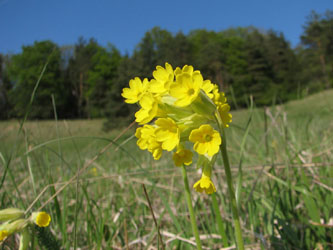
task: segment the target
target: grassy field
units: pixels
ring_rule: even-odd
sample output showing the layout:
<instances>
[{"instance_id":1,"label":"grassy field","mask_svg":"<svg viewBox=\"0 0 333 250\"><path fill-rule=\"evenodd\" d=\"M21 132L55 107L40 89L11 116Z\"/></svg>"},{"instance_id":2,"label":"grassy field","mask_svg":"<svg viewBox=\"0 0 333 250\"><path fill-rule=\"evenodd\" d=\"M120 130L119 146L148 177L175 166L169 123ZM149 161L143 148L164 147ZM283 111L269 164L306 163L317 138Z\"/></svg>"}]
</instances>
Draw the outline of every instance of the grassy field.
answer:
<instances>
[{"instance_id":1,"label":"grassy field","mask_svg":"<svg viewBox=\"0 0 333 250\"><path fill-rule=\"evenodd\" d=\"M0 208L15 207L26 209L27 213L41 209L50 213L52 218L50 232L64 249L161 249L156 229L142 185L145 185L166 249L193 249L195 242L193 237L184 196L181 170L173 166L170 154L164 154L159 161L154 161L149 153L136 147L135 126L108 132L102 132L103 120L77 120L73 121L26 121L21 131L19 121L0 121L0 169L3 182L0 195ZM333 89L280 106L234 111L232 125L227 129L228 149L238 195L238 203L246 249L333 249L333 115ZM209 196L191 192L201 239L204 249L220 249L222 245ZM217 187L217 196L231 249L234 244L232 220L222 163L222 159L218 158L214 173L213 180ZM193 165L188 170L190 186L201 177ZM12 236L2 244L2 249L15 249L18 239ZM9 169L3 179L6 165ZM246 137L247 123L250 131Z\"/></svg>"}]
</instances>

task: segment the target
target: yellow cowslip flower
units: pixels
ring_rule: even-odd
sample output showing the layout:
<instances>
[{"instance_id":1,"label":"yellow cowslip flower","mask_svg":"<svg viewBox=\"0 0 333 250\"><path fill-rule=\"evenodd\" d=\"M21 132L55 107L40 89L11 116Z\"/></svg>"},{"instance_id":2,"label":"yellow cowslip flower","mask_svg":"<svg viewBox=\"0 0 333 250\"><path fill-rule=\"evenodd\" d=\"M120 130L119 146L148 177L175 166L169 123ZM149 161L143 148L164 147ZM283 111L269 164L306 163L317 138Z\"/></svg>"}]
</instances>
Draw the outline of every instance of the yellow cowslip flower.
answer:
<instances>
[{"instance_id":1,"label":"yellow cowslip flower","mask_svg":"<svg viewBox=\"0 0 333 250\"><path fill-rule=\"evenodd\" d=\"M142 82L141 79L139 77L135 77L135 78L130 80L129 84L130 88L124 88L123 91L121 95L125 98L125 102L131 104L139 102L144 94L147 90L149 83L148 79L146 77Z\"/></svg>"},{"instance_id":2,"label":"yellow cowslip flower","mask_svg":"<svg viewBox=\"0 0 333 250\"><path fill-rule=\"evenodd\" d=\"M185 165L190 165L192 162L193 153L189 150L181 148L180 148L175 152L174 152L173 156L173 160L176 166L180 167L181 166L184 164Z\"/></svg>"},{"instance_id":3,"label":"yellow cowslip flower","mask_svg":"<svg viewBox=\"0 0 333 250\"><path fill-rule=\"evenodd\" d=\"M182 69L181 69L178 67L176 68L174 72L175 76L176 76L183 73L187 73L191 75L194 73L200 73L200 71L196 70L195 72L193 66L189 65L184 65Z\"/></svg>"},{"instance_id":4,"label":"yellow cowslip flower","mask_svg":"<svg viewBox=\"0 0 333 250\"><path fill-rule=\"evenodd\" d=\"M165 69L161 66L157 66L155 71L153 71L153 75L154 79L151 80L150 85L150 90L152 93L159 94L163 94L168 92L170 86L174 79L174 73L173 69L171 65L167 63L165 63Z\"/></svg>"},{"instance_id":5,"label":"yellow cowslip flower","mask_svg":"<svg viewBox=\"0 0 333 250\"><path fill-rule=\"evenodd\" d=\"M163 151L162 147L162 143L159 142L155 140L151 140L150 144L148 148L148 151L151 152L154 159L155 160L159 160L161 158Z\"/></svg>"},{"instance_id":6,"label":"yellow cowslip flower","mask_svg":"<svg viewBox=\"0 0 333 250\"><path fill-rule=\"evenodd\" d=\"M144 126L137 129L135 135L138 139L137 144L138 145L140 149L145 150L147 149L150 153L151 152L155 160L158 160L162 155L162 151L163 151L162 147L162 143L156 140L155 129L153 126L149 125L144 125Z\"/></svg>"},{"instance_id":7,"label":"yellow cowslip flower","mask_svg":"<svg viewBox=\"0 0 333 250\"><path fill-rule=\"evenodd\" d=\"M6 208L8 209L4 209L0 210L0 221L4 221L13 220L17 219L23 216L24 215L24 211L16 208Z\"/></svg>"},{"instance_id":8,"label":"yellow cowslip flower","mask_svg":"<svg viewBox=\"0 0 333 250\"><path fill-rule=\"evenodd\" d=\"M230 107L229 104L225 103L225 104L218 105L217 110L218 111L221 118L222 122L225 127L229 127L229 125L228 123L232 122L232 115L228 112L230 111Z\"/></svg>"},{"instance_id":9,"label":"yellow cowslip flower","mask_svg":"<svg viewBox=\"0 0 333 250\"><path fill-rule=\"evenodd\" d=\"M201 88L206 94L209 98L213 98L214 94L213 96L212 90L213 92L215 85L214 87L214 83L213 85L210 80L204 80Z\"/></svg>"},{"instance_id":10,"label":"yellow cowslip flower","mask_svg":"<svg viewBox=\"0 0 333 250\"><path fill-rule=\"evenodd\" d=\"M155 130L153 126L149 125L145 125L142 127L140 127L136 129L136 131L135 135L138 139L137 144L141 150L143 150L148 149L149 141L154 134Z\"/></svg>"},{"instance_id":11,"label":"yellow cowslip flower","mask_svg":"<svg viewBox=\"0 0 333 250\"><path fill-rule=\"evenodd\" d=\"M158 112L158 104L156 99L150 94L145 94L141 99L139 103L140 103L141 109L135 113L136 121L137 122L142 125L147 123L154 119Z\"/></svg>"},{"instance_id":12,"label":"yellow cowslip flower","mask_svg":"<svg viewBox=\"0 0 333 250\"><path fill-rule=\"evenodd\" d=\"M211 178L203 173L201 179L194 184L193 187L196 191L201 193L205 192L207 194L212 194L216 192L216 189L214 184L211 180Z\"/></svg>"},{"instance_id":13,"label":"yellow cowslip flower","mask_svg":"<svg viewBox=\"0 0 333 250\"><path fill-rule=\"evenodd\" d=\"M213 91L213 96L212 98L213 102L217 105L222 105L226 103L227 101L226 96L225 98L225 93L223 92L219 92L218 86L216 85L215 85L213 90L212 93Z\"/></svg>"},{"instance_id":14,"label":"yellow cowslip flower","mask_svg":"<svg viewBox=\"0 0 333 250\"><path fill-rule=\"evenodd\" d=\"M194 143L194 150L200 154L205 156L206 152L209 156L213 156L215 154L219 151L219 147L222 141L219 133L215 130L209 125L207 124L203 124L205 125L202 125L197 129L192 130L189 137L189 140Z\"/></svg>"},{"instance_id":15,"label":"yellow cowslip flower","mask_svg":"<svg viewBox=\"0 0 333 250\"><path fill-rule=\"evenodd\" d=\"M9 236L9 232L6 230L0 230L0 242L4 240Z\"/></svg>"},{"instance_id":16,"label":"yellow cowslip flower","mask_svg":"<svg viewBox=\"0 0 333 250\"><path fill-rule=\"evenodd\" d=\"M30 220L38 226L41 227L46 227L50 224L51 220L51 218L49 214L45 212L33 212L31 216Z\"/></svg>"},{"instance_id":17,"label":"yellow cowslip flower","mask_svg":"<svg viewBox=\"0 0 333 250\"><path fill-rule=\"evenodd\" d=\"M203 78L200 72L194 72L192 75L188 73L183 73L176 75L176 82L175 82L170 86L170 90L169 91L170 95L177 99L176 100L174 104L175 106L184 107L190 105L197 97L202 86L203 82Z\"/></svg>"},{"instance_id":18,"label":"yellow cowslip flower","mask_svg":"<svg viewBox=\"0 0 333 250\"><path fill-rule=\"evenodd\" d=\"M162 149L169 151L173 150L178 144L180 139L180 134L179 129L176 123L170 118L160 118L155 121L155 124L158 126L155 131L156 140L162 143Z\"/></svg>"}]
</instances>

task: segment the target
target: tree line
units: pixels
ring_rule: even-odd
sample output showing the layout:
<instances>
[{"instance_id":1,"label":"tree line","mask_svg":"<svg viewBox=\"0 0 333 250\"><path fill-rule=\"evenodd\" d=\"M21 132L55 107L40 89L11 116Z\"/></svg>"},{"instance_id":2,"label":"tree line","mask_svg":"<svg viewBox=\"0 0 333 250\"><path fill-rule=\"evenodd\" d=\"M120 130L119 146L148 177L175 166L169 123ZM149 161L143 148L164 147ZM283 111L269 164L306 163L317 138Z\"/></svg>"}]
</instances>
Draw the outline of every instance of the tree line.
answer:
<instances>
[{"instance_id":1,"label":"tree line","mask_svg":"<svg viewBox=\"0 0 333 250\"><path fill-rule=\"evenodd\" d=\"M323 15L313 12L307 17L300 43L296 48L292 48L282 33L273 30L263 31L255 27L232 28L218 32L201 29L192 31L186 35L181 32L174 34L157 26L146 33L131 55L122 55L116 47L110 44L103 48L95 39L79 38L76 44L69 46L59 46L51 41L37 41L32 45L22 47L22 52L14 55L0 54L0 119L19 118L25 114L37 81L38 86L29 115L29 119L53 119L56 111L58 118L94 118L107 117L111 126L127 119L136 109L124 104L120 95L122 90L134 76L149 77L156 66L168 62L174 67L189 64L200 70L205 78L221 86L229 97L229 101L234 108L247 107L249 94L253 96L256 105L269 105L273 103L280 103L332 87L333 77L333 11L327 11Z\"/></svg>"}]
</instances>

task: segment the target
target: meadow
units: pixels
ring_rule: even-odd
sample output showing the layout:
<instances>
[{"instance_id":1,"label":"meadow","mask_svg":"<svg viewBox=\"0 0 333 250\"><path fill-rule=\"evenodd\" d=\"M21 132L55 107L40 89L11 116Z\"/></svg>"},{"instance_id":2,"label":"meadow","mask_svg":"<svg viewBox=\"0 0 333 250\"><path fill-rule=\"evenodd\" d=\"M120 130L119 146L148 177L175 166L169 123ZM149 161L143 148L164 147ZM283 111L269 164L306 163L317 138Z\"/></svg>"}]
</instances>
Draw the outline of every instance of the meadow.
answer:
<instances>
[{"instance_id":1,"label":"meadow","mask_svg":"<svg viewBox=\"0 0 333 250\"><path fill-rule=\"evenodd\" d=\"M141 150L136 146L135 125L107 132L102 130L103 120L54 120L45 121L26 121L20 130L20 121L0 121L0 161L1 179L0 208L17 207L28 211L44 210L51 214L52 220L49 231L51 245L44 244L45 249L74 249L163 249L194 249L195 245L184 196L181 170L173 165L170 153L165 153L159 161L154 161L150 153ZM233 121L226 131L229 153L245 245L246 249L333 249L333 229L333 90L329 90L302 99L264 108L251 107L232 112ZM193 191L192 198L203 249L222 249L222 243L209 195L199 194ZM220 155L214 168L213 180L217 187L217 196L222 217L225 224L229 247L223 249L235 249L232 220L222 161ZM200 178L200 174L193 165L187 167L190 185ZM11 237L2 244L1 249L15 249L18 243L17 237ZM158 240L158 231L154 222L158 225L163 244ZM148 191L146 197L143 187Z\"/></svg>"}]
</instances>

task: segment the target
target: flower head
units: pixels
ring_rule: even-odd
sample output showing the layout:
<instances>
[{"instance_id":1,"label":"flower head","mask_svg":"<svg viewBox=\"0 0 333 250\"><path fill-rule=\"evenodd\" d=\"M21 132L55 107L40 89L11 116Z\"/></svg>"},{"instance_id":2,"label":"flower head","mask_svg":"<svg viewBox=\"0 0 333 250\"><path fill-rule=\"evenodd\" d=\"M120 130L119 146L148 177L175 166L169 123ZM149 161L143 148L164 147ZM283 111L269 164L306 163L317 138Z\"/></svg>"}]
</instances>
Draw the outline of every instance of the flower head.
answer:
<instances>
[{"instance_id":1,"label":"flower head","mask_svg":"<svg viewBox=\"0 0 333 250\"><path fill-rule=\"evenodd\" d=\"M173 160L176 166L180 167L181 166L184 164L185 165L190 165L192 162L193 153L189 150L181 148L180 148L175 152L174 152L173 156Z\"/></svg>"},{"instance_id":2,"label":"flower head","mask_svg":"<svg viewBox=\"0 0 333 250\"><path fill-rule=\"evenodd\" d=\"M211 178L203 173L201 179L195 183L193 187L196 191L201 193L205 192L207 194L211 194L217 191L216 190L214 183L211 180Z\"/></svg>"},{"instance_id":3,"label":"flower head","mask_svg":"<svg viewBox=\"0 0 333 250\"><path fill-rule=\"evenodd\" d=\"M33 212L31 216L31 221L32 221L37 225L40 227L46 227L50 224L51 220L51 218L49 214L45 212Z\"/></svg>"},{"instance_id":4,"label":"flower head","mask_svg":"<svg viewBox=\"0 0 333 250\"><path fill-rule=\"evenodd\" d=\"M214 155L219 151L219 147L222 141L219 133L215 130L209 125L207 124L203 124L205 125L201 125L198 129L193 129L189 137L189 140L194 143L194 150L200 154L205 156L206 152L210 157Z\"/></svg>"},{"instance_id":5,"label":"flower head","mask_svg":"<svg viewBox=\"0 0 333 250\"><path fill-rule=\"evenodd\" d=\"M140 149L149 151L155 160L161 159L163 150L173 151L172 158L176 166L189 165L192 163L193 151L184 148L188 141L194 143L193 148L199 155L198 160L198 166L202 168L204 173L201 178L193 187L200 192L213 193L216 189L210 178L211 169L216 159L216 154L219 150L222 140L219 132L212 127L223 126L228 127L232 117L229 113L230 109L224 93L219 91L219 86L213 83L209 79L204 79L200 71L196 70L190 65L186 65L181 68L177 67L174 71L170 64L165 63L165 66L157 66L153 73L153 79L149 80L145 78L142 82L138 76L129 82L129 88L124 88L122 94L126 103L138 103L140 108L135 114L136 122L140 125L144 125L136 129L137 144Z\"/></svg>"}]
</instances>

